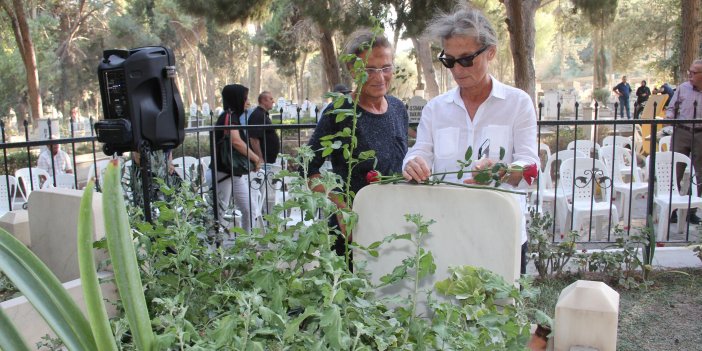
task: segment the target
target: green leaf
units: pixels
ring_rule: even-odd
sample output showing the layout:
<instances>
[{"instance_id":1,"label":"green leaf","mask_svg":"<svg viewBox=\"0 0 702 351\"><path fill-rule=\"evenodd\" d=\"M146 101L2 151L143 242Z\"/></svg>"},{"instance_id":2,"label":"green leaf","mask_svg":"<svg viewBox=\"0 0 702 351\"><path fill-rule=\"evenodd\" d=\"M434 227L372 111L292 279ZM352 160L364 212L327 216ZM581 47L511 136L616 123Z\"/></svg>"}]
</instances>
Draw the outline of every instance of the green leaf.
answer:
<instances>
[{"instance_id":1,"label":"green leaf","mask_svg":"<svg viewBox=\"0 0 702 351\"><path fill-rule=\"evenodd\" d=\"M473 152L471 146L468 146L468 147L465 153L465 158L463 158L467 161L471 160Z\"/></svg>"},{"instance_id":2,"label":"green leaf","mask_svg":"<svg viewBox=\"0 0 702 351\"><path fill-rule=\"evenodd\" d=\"M84 191L81 201L79 212L78 227L77 250L81 281L89 321L94 333L95 341L98 346L98 350L117 350L117 346L114 338L105 306L103 300L103 296L100 288L92 245L93 221L93 211L92 207L93 191L93 184L90 180Z\"/></svg>"},{"instance_id":3,"label":"green leaf","mask_svg":"<svg viewBox=\"0 0 702 351\"><path fill-rule=\"evenodd\" d=\"M322 152L322 157L324 158L328 156L333 153L334 149L330 148L324 148Z\"/></svg>"},{"instance_id":4,"label":"green leaf","mask_svg":"<svg viewBox=\"0 0 702 351\"><path fill-rule=\"evenodd\" d=\"M24 340L21 335L7 315L4 313L4 309L0 308L0 350L11 351L28 351L30 350L27 346Z\"/></svg>"},{"instance_id":5,"label":"green leaf","mask_svg":"<svg viewBox=\"0 0 702 351\"><path fill-rule=\"evenodd\" d=\"M435 273L436 269L436 265L434 262L433 256L430 251L426 253L424 249L420 249L420 257L418 271L418 278L421 279L427 276L427 275Z\"/></svg>"},{"instance_id":6,"label":"green leaf","mask_svg":"<svg viewBox=\"0 0 702 351\"><path fill-rule=\"evenodd\" d=\"M67 347L72 350L97 350L96 344L89 324L83 314L56 277L41 260L23 244L3 229L0 229L0 269L24 295L47 322L47 323Z\"/></svg>"},{"instance_id":7,"label":"green leaf","mask_svg":"<svg viewBox=\"0 0 702 351\"><path fill-rule=\"evenodd\" d=\"M103 205L106 237L114 271L115 279L135 344L139 351L151 351L154 338L144 294L130 227L126 211L120 180L119 170L116 161L111 161L108 166L104 176Z\"/></svg>"},{"instance_id":8,"label":"green leaf","mask_svg":"<svg viewBox=\"0 0 702 351\"><path fill-rule=\"evenodd\" d=\"M309 317L317 315L316 308L309 306L305 309L304 313L296 318L291 322L290 321L288 325L283 336L284 340L291 340L295 334L300 333L300 326L303 321Z\"/></svg>"},{"instance_id":9,"label":"green leaf","mask_svg":"<svg viewBox=\"0 0 702 351\"><path fill-rule=\"evenodd\" d=\"M504 147L500 147L499 160L503 160L505 155L506 151Z\"/></svg>"},{"instance_id":10,"label":"green leaf","mask_svg":"<svg viewBox=\"0 0 702 351\"><path fill-rule=\"evenodd\" d=\"M474 180L478 183L484 184L489 182L491 181L491 177L489 172L479 172L474 176Z\"/></svg>"},{"instance_id":11,"label":"green leaf","mask_svg":"<svg viewBox=\"0 0 702 351\"><path fill-rule=\"evenodd\" d=\"M341 338L341 327L342 323L339 309L337 305L330 305L324 312L320 321L320 325L323 329L325 338L329 343L332 349L340 350L342 349Z\"/></svg>"}]
</instances>

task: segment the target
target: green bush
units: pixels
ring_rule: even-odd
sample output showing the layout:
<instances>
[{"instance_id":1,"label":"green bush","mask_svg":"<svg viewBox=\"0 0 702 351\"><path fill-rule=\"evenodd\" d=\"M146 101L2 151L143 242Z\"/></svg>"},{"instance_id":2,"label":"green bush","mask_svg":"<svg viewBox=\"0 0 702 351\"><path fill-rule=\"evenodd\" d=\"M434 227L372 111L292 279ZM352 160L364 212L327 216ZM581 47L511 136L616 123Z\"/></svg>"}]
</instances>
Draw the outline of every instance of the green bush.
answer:
<instances>
[{"instance_id":1,"label":"green bush","mask_svg":"<svg viewBox=\"0 0 702 351\"><path fill-rule=\"evenodd\" d=\"M9 175L14 175L15 171L22 168L31 167L36 167L38 158L38 153L32 152L29 153L29 165L28 162L28 156L26 149L24 150L20 150L13 152L8 152L7 158L3 158L3 160L0 164L0 173L5 174L5 162L7 165L8 170L7 173Z\"/></svg>"},{"instance_id":2,"label":"green bush","mask_svg":"<svg viewBox=\"0 0 702 351\"><path fill-rule=\"evenodd\" d=\"M594 90L593 89L592 98L595 100L601 105L599 106L607 106L608 101L611 94L611 91L605 88L599 88Z\"/></svg>"}]
</instances>

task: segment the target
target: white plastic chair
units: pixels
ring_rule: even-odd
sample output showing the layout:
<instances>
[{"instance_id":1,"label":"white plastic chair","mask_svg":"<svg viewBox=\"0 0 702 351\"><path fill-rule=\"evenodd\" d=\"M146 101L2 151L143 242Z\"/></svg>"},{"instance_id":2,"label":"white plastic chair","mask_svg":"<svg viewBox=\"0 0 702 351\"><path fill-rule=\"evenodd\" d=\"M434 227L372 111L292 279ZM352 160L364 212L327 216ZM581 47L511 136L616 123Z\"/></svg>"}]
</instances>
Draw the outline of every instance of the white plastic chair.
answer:
<instances>
[{"instance_id":1,"label":"white plastic chair","mask_svg":"<svg viewBox=\"0 0 702 351\"><path fill-rule=\"evenodd\" d=\"M172 162L175 167L175 171L181 179L189 181L195 183L199 184L198 180L203 173L200 168L201 164L196 157L188 156L183 156L181 157L173 158Z\"/></svg>"},{"instance_id":2,"label":"white plastic chair","mask_svg":"<svg viewBox=\"0 0 702 351\"><path fill-rule=\"evenodd\" d=\"M16 179L14 176L4 175L0 175L0 217L9 211L10 211L10 204L11 202L14 209L14 205L16 190L17 188Z\"/></svg>"},{"instance_id":3,"label":"white plastic chair","mask_svg":"<svg viewBox=\"0 0 702 351\"><path fill-rule=\"evenodd\" d=\"M600 149L600 145L595 142L586 139L584 140L575 140L570 142L567 146L567 150L571 150L575 149L586 155L587 157L596 156Z\"/></svg>"},{"instance_id":4,"label":"white plastic chair","mask_svg":"<svg viewBox=\"0 0 702 351\"><path fill-rule=\"evenodd\" d=\"M563 161L576 157L586 157L586 155L576 150L564 150L553 154L546 162L543 172L540 173L538 180L538 199L539 207L543 208L543 202L549 202L553 204L550 211L552 214L555 208L555 223L561 234L566 233L566 220L567 208L566 193L560 189L560 182L559 188L555 188L559 174L555 173L556 179L552 178L552 169L558 170Z\"/></svg>"},{"instance_id":5,"label":"white plastic chair","mask_svg":"<svg viewBox=\"0 0 702 351\"><path fill-rule=\"evenodd\" d=\"M646 195L648 192L648 183L641 180L640 172L636 171L637 167L634 167L634 176L630 183L625 182L623 176L622 167L629 168L631 164L631 151L625 147L607 146L603 146L600 150L600 160L602 160L607 168L607 176L612 178L613 182L613 192L618 194L620 212L625 224L629 223L629 206L631 199L641 195ZM628 160L629 166L626 165Z\"/></svg>"},{"instance_id":6,"label":"white plastic chair","mask_svg":"<svg viewBox=\"0 0 702 351\"><path fill-rule=\"evenodd\" d=\"M664 136L660 138L658 145L658 152L672 151L671 148L671 136Z\"/></svg>"},{"instance_id":7,"label":"white plastic chair","mask_svg":"<svg viewBox=\"0 0 702 351\"><path fill-rule=\"evenodd\" d=\"M690 179L695 180L695 173L690 160L686 155L680 153L670 152L657 152L656 157L655 171L656 182L654 202L658 209L657 240L661 241L665 240L666 235L666 230L669 226L669 214L673 210L677 210L678 223L676 233L681 232L681 229L688 227L686 222L688 203L690 208L697 208L702 209L702 198L698 197L697 188L693 183L689 188L691 189L691 195L685 195L677 185L677 165L684 165L686 170L690 170L691 174Z\"/></svg>"},{"instance_id":8,"label":"white plastic chair","mask_svg":"<svg viewBox=\"0 0 702 351\"><path fill-rule=\"evenodd\" d=\"M104 177L104 173L108 164L112 159L104 159L98 161L94 164L90 164L89 168L87 180L92 180L96 182L98 181L102 187ZM95 177L96 171L97 167L97 173L99 178L96 181Z\"/></svg>"},{"instance_id":9,"label":"white plastic chair","mask_svg":"<svg viewBox=\"0 0 702 351\"><path fill-rule=\"evenodd\" d=\"M627 147L627 146L631 147L631 138L622 136L612 135L614 136L606 136L602 141L602 147L608 146Z\"/></svg>"},{"instance_id":10,"label":"white plastic chair","mask_svg":"<svg viewBox=\"0 0 702 351\"><path fill-rule=\"evenodd\" d=\"M26 203L31 192L34 190L40 189L43 182L52 180L49 174L46 170L34 167L32 167L30 172L30 168L23 168L16 170L15 175L18 186L23 199ZM31 172L31 180L30 178L30 174Z\"/></svg>"},{"instance_id":11,"label":"white plastic chair","mask_svg":"<svg viewBox=\"0 0 702 351\"><path fill-rule=\"evenodd\" d=\"M596 182L606 176L606 167L600 160L589 158L578 157L565 160L560 167L560 186L567 195L567 197L571 200L567 210L572 211L573 218L572 225L573 229L582 232L583 226L588 223L590 215L599 219L603 217L609 222L610 216L610 207L611 211L612 226L616 225L619 217L617 208L614 204L610 204L611 194L611 179L608 181L605 180L601 187L605 200L600 200L596 199L593 189L596 186L591 182Z\"/></svg>"},{"instance_id":12,"label":"white plastic chair","mask_svg":"<svg viewBox=\"0 0 702 351\"><path fill-rule=\"evenodd\" d=\"M75 178L74 174L66 173L58 173L52 180L44 182L41 188L49 188L54 187L54 180L56 184L55 187L60 188L75 189Z\"/></svg>"}]
</instances>

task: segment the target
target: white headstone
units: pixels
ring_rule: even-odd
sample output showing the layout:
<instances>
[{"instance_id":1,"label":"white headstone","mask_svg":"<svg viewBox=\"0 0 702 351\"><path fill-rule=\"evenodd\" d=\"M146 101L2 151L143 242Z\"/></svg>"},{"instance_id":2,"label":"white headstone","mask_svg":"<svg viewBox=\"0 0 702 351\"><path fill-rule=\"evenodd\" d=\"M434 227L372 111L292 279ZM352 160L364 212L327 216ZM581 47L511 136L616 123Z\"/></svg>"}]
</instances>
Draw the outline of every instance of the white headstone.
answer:
<instances>
[{"instance_id":1,"label":"white headstone","mask_svg":"<svg viewBox=\"0 0 702 351\"><path fill-rule=\"evenodd\" d=\"M614 290L602 282L579 280L565 288L560 295L556 307L554 323L554 351L569 351L573 346L591 347L601 351L616 351L619 304L619 294Z\"/></svg>"},{"instance_id":2,"label":"white headstone","mask_svg":"<svg viewBox=\"0 0 702 351\"><path fill-rule=\"evenodd\" d=\"M437 267L436 274L420 281L420 289L432 288L435 282L448 278L448 266L471 265L486 268L502 276L510 283L519 278L520 267L521 231L523 215L517 202L512 195L489 190L472 189L446 185L411 185L407 184L385 185L372 184L363 188L354 200L354 211L358 213L359 221L353 235L354 241L365 246L382 239L386 236L395 233L416 233L416 227L405 220L405 214L421 214L425 220L437 221L428 228L430 233L422 246L432 252ZM380 247L378 258L365 256L361 251L354 252L354 261L367 261L367 267L373 273L372 281L378 284L380 277L389 273L406 258L414 255L415 248L405 240L398 240ZM386 287L378 291L379 295L406 296L413 287L405 284L398 286ZM427 310L423 299L420 304L420 313Z\"/></svg>"},{"instance_id":3,"label":"white headstone","mask_svg":"<svg viewBox=\"0 0 702 351\"><path fill-rule=\"evenodd\" d=\"M205 101L202 105L202 112L203 116L209 116L211 111L209 104L206 102Z\"/></svg>"},{"instance_id":4,"label":"white headstone","mask_svg":"<svg viewBox=\"0 0 702 351\"><path fill-rule=\"evenodd\" d=\"M422 111L427 102L426 100L419 96L414 96L409 100L408 105L409 123L418 123L421 117Z\"/></svg>"},{"instance_id":5,"label":"white headstone","mask_svg":"<svg viewBox=\"0 0 702 351\"><path fill-rule=\"evenodd\" d=\"M69 189L57 188L33 190L29 197L29 208L28 212L30 239L32 250L51 270L61 282L66 282L80 277L77 254L77 238L76 233L80 203L84 191ZM94 192L92 205L93 209L93 240L100 240L105 234L101 194ZM95 255L96 265L107 257L107 252L96 250Z\"/></svg>"},{"instance_id":6,"label":"white headstone","mask_svg":"<svg viewBox=\"0 0 702 351\"><path fill-rule=\"evenodd\" d=\"M276 109L279 110L282 108L284 108L286 105L287 104L285 98L281 97L279 97L276 102Z\"/></svg>"},{"instance_id":7,"label":"white headstone","mask_svg":"<svg viewBox=\"0 0 702 351\"><path fill-rule=\"evenodd\" d=\"M543 102L542 117L545 118L556 118L558 115L558 104L560 100L560 93L556 90L548 90L544 92Z\"/></svg>"},{"instance_id":8,"label":"white headstone","mask_svg":"<svg viewBox=\"0 0 702 351\"><path fill-rule=\"evenodd\" d=\"M197 104L193 102L190 106L190 115L191 117L195 117L197 116L198 108Z\"/></svg>"},{"instance_id":9,"label":"white headstone","mask_svg":"<svg viewBox=\"0 0 702 351\"><path fill-rule=\"evenodd\" d=\"M34 140L45 140L49 139L49 119L37 119L37 126L34 132ZM51 139L60 139L61 137L60 133L59 120L57 119L51 119Z\"/></svg>"}]
</instances>

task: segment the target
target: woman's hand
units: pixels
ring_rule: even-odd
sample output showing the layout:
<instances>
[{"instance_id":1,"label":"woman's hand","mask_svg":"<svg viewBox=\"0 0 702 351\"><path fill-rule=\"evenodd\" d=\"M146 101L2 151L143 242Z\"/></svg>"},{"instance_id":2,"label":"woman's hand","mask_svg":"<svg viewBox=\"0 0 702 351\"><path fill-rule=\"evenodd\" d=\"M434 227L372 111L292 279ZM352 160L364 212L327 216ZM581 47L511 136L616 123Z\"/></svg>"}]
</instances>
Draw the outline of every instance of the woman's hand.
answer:
<instances>
[{"instance_id":1,"label":"woman's hand","mask_svg":"<svg viewBox=\"0 0 702 351\"><path fill-rule=\"evenodd\" d=\"M403 171L403 176L407 181L411 181L422 182L429 178L431 171L425 160L421 157L415 157L407 162Z\"/></svg>"}]
</instances>

